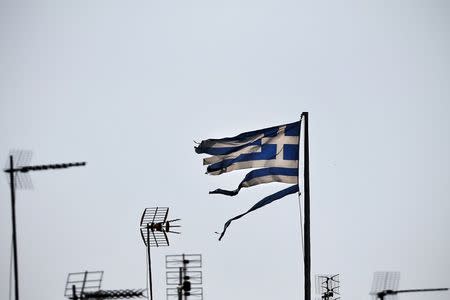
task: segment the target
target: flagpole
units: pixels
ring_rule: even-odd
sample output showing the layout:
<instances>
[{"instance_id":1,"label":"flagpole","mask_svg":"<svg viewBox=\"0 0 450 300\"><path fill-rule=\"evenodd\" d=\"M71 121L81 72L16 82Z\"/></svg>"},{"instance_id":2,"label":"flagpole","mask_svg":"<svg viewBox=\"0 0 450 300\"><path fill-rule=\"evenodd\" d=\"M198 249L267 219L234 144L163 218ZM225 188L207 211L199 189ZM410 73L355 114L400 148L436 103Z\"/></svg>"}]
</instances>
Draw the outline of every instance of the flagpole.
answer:
<instances>
[{"instance_id":1,"label":"flagpole","mask_svg":"<svg viewBox=\"0 0 450 300\"><path fill-rule=\"evenodd\" d=\"M304 130L304 168L303 172L304 178L303 182L304 188L303 198L304 200L304 280L305 296L305 300L311 300L311 255L310 232L310 202L309 161L309 139L308 116L308 112L303 112L302 115Z\"/></svg>"}]
</instances>

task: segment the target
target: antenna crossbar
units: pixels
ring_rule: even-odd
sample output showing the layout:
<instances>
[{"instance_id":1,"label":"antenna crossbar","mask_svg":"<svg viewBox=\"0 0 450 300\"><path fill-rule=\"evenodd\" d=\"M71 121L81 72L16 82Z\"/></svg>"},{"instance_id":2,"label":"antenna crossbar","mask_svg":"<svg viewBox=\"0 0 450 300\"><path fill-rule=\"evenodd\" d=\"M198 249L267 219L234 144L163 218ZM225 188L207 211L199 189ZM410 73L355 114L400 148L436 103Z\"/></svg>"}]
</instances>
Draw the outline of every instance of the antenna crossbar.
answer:
<instances>
[{"instance_id":1,"label":"antenna crossbar","mask_svg":"<svg viewBox=\"0 0 450 300\"><path fill-rule=\"evenodd\" d=\"M122 290L101 290L94 292L87 292L83 294L81 298L84 299L120 299L141 298L146 297L144 294L145 289L126 289Z\"/></svg>"},{"instance_id":2,"label":"antenna crossbar","mask_svg":"<svg viewBox=\"0 0 450 300\"><path fill-rule=\"evenodd\" d=\"M53 164L43 165L25 166L13 168L4 169L4 172L9 173L13 172L17 172L26 173L30 171L40 171L54 169L63 169L73 167L77 167L84 166L88 163L84 162L75 162L73 163L69 163Z\"/></svg>"}]
</instances>

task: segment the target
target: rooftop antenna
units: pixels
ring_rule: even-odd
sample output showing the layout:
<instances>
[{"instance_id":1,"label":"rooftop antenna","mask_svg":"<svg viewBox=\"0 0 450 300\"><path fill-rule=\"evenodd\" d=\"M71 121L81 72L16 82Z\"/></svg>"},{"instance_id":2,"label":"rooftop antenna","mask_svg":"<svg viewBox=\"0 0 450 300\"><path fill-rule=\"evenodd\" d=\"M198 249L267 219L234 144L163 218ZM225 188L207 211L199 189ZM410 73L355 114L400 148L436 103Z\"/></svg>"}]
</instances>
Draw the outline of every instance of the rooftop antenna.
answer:
<instances>
[{"instance_id":1,"label":"rooftop antenna","mask_svg":"<svg viewBox=\"0 0 450 300\"><path fill-rule=\"evenodd\" d=\"M179 219L168 220L169 207L154 207L152 208L146 208L142 215L140 225L140 230L143 241L147 249L148 282L148 299L153 300L152 280L151 269L151 262L150 247L158 247L169 246L169 241L167 233L172 233L179 234L181 232L173 231L172 228L182 227L179 225L173 225L172 223L181 220Z\"/></svg>"},{"instance_id":2,"label":"rooftop antenna","mask_svg":"<svg viewBox=\"0 0 450 300\"><path fill-rule=\"evenodd\" d=\"M172 286L176 285L176 287L168 287L166 290L166 294L167 300L175 299L180 300L187 300L188 296L190 299L203 300L202 275L201 266L202 268L202 258L201 254L183 254L181 255L166 255L166 283L168 286Z\"/></svg>"},{"instance_id":3,"label":"rooftop antenna","mask_svg":"<svg viewBox=\"0 0 450 300\"><path fill-rule=\"evenodd\" d=\"M101 285L103 277L103 271L84 271L86 272L69 273L67 278L64 296L71 300L93 299L97 300L104 299L120 299L124 298L128 299L135 298L141 298L145 297L144 293L145 289L135 289L113 290L101 290Z\"/></svg>"},{"instance_id":4,"label":"rooftop antenna","mask_svg":"<svg viewBox=\"0 0 450 300\"><path fill-rule=\"evenodd\" d=\"M9 155L9 159L6 164L4 171L6 173L9 180L11 195L12 223L13 256L14 268L15 294L15 299L19 300L18 264L17 253L17 237L16 224L15 201L15 192L16 188L23 189L32 189L32 183L28 173L31 171L38 171L54 169L63 169L73 167L85 166L87 162L64 163L60 164L38 165L29 165L32 155L32 151L16 150L12 150Z\"/></svg>"},{"instance_id":5,"label":"rooftop antenna","mask_svg":"<svg viewBox=\"0 0 450 300\"><path fill-rule=\"evenodd\" d=\"M427 292L436 291L447 291L449 288L443 288L421 289L414 289L398 290L398 286L400 277L400 272L375 272L372 287L372 289L370 293L373 297L373 299L388 300L396 300L399 293Z\"/></svg>"},{"instance_id":6,"label":"rooftop antenna","mask_svg":"<svg viewBox=\"0 0 450 300\"><path fill-rule=\"evenodd\" d=\"M328 275L316 275L316 294L321 295L315 299L320 300L336 300L341 299L339 290L340 286L339 274L332 275L326 274Z\"/></svg>"},{"instance_id":7,"label":"rooftop antenna","mask_svg":"<svg viewBox=\"0 0 450 300\"><path fill-rule=\"evenodd\" d=\"M393 300L397 299L397 295L386 295L382 296L382 295L378 296L378 292L379 293L386 290L397 290L399 285L400 276L400 272L375 272L374 275L370 295L372 295L374 300L378 299Z\"/></svg>"}]
</instances>

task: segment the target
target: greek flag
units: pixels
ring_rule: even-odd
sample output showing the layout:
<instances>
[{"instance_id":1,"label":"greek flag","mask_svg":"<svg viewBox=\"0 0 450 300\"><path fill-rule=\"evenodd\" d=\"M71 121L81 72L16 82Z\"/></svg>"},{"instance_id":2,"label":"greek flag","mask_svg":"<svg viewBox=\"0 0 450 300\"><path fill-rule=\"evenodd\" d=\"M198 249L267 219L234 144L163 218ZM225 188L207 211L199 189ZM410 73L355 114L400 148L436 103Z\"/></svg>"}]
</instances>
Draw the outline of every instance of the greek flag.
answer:
<instances>
[{"instance_id":1,"label":"greek flag","mask_svg":"<svg viewBox=\"0 0 450 300\"><path fill-rule=\"evenodd\" d=\"M219 139L211 139L205 140L198 144L195 148L196 153L204 153L212 155L203 159L203 164L207 166L206 173L212 175L218 175L236 170L254 168L244 178L234 190L216 189L209 194L222 194L230 196L234 196L238 194L241 189L261 184L273 182L277 182L293 184L289 187L266 197L258 202L246 212L227 221L221 234L219 240L221 240L227 228L231 222L242 217L250 212L288 195L299 192L298 181L299 146L300 128L300 121L292 123L243 133L236 136Z\"/></svg>"}]
</instances>

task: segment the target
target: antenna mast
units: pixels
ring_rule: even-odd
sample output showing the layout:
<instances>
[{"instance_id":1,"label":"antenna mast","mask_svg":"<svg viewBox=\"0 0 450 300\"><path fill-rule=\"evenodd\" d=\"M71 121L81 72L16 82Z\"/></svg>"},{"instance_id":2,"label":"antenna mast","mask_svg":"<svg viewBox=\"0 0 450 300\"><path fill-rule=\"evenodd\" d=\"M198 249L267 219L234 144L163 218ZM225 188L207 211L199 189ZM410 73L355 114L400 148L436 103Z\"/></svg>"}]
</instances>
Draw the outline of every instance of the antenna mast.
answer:
<instances>
[{"instance_id":1,"label":"antenna mast","mask_svg":"<svg viewBox=\"0 0 450 300\"><path fill-rule=\"evenodd\" d=\"M336 300L341 299L340 294L340 286L339 274L333 275L316 275L316 294L321 295L315 299L319 300Z\"/></svg>"},{"instance_id":2,"label":"antenna mast","mask_svg":"<svg viewBox=\"0 0 450 300\"><path fill-rule=\"evenodd\" d=\"M168 286L172 286L176 285L178 287L168 287L166 290L166 294L167 300L177 299L180 300L187 300L187 298L199 300L203 300L202 275L202 258L201 254L184 254L180 255L166 255L166 283Z\"/></svg>"},{"instance_id":3,"label":"antenna mast","mask_svg":"<svg viewBox=\"0 0 450 300\"><path fill-rule=\"evenodd\" d=\"M12 221L12 230L13 252L14 271L15 291L15 299L19 300L18 260L16 218L16 214L15 205L16 201L15 196L15 188L24 189L32 189L32 184L28 174L31 171L37 171L53 169L63 169L73 167L85 166L87 162L65 163L61 164L39 165L32 166L27 164L31 161L32 151L15 150L10 152L9 159L9 168L5 168L4 171L8 176L10 185L11 197Z\"/></svg>"},{"instance_id":4,"label":"antenna mast","mask_svg":"<svg viewBox=\"0 0 450 300\"><path fill-rule=\"evenodd\" d=\"M151 258L150 247L158 247L169 246L169 241L167 233L172 233L179 234L181 233L170 229L181 227L180 225L173 225L172 223L181 220L179 219L168 220L168 215L169 207L154 207L152 208L146 208L143 213L141 219L140 230L143 241L147 248L148 283L148 299L153 300L151 265Z\"/></svg>"}]
</instances>

